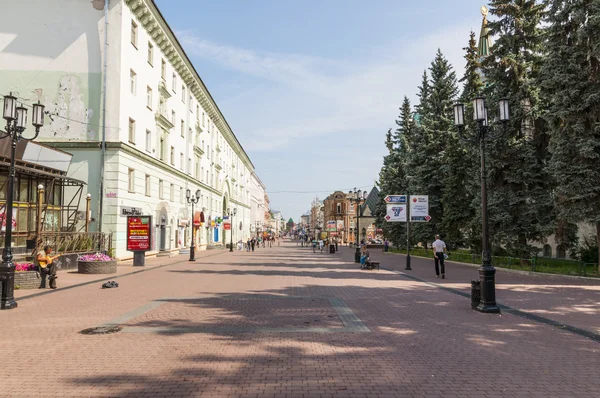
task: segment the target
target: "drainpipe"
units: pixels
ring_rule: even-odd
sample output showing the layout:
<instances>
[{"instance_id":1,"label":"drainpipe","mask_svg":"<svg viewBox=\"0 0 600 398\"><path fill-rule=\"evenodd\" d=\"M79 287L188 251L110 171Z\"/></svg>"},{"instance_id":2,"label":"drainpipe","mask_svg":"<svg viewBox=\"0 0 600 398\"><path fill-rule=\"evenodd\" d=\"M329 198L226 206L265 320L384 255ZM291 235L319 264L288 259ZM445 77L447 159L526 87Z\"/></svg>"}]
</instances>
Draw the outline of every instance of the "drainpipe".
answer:
<instances>
[{"instance_id":1,"label":"drainpipe","mask_svg":"<svg viewBox=\"0 0 600 398\"><path fill-rule=\"evenodd\" d=\"M105 0L104 13L104 45L103 56L104 60L103 67L103 79L102 102L103 113L102 118L102 129L101 152L100 176L98 210L98 232L102 232L103 222L103 210L104 188L104 178L106 154L106 111L107 69L108 31L109 0Z\"/></svg>"}]
</instances>

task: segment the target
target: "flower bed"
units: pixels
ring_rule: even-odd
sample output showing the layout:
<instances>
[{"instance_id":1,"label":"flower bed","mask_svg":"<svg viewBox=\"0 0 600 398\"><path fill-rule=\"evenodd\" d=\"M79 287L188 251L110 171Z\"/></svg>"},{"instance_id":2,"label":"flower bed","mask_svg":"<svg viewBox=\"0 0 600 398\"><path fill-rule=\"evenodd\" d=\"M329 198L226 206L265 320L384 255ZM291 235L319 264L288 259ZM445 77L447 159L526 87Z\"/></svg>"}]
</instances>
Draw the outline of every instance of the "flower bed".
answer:
<instances>
[{"instance_id":1,"label":"flower bed","mask_svg":"<svg viewBox=\"0 0 600 398\"><path fill-rule=\"evenodd\" d=\"M78 273L87 274L111 274L117 272L117 260L116 260L105 254L101 253L97 253L93 254L88 254L79 256L78 261Z\"/></svg>"},{"instance_id":2,"label":"flower bed","mask_svg":"<svg viewBox=\"0 0 600 398\"><path fill-rule=\"evenodd\" d=\"M34 264L30 263L15 263L15 270L14 283L15 289L34 289L40 286L40 282Z\"/></svg>"}]
</instances>

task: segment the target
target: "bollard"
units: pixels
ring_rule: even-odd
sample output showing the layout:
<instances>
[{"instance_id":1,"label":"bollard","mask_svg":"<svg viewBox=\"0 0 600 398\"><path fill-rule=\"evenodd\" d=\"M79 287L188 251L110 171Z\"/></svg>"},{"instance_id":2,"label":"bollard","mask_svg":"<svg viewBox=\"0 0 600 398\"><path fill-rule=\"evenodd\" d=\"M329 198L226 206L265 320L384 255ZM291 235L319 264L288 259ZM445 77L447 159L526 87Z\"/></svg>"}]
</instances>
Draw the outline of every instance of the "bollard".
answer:
<instances>
[{"instance_id":1,"label":"bollard","mask_svg":"<svg viewBox=\"0 0 600 398\"><path fill-rule=\"evenodd\" d=\"M481 299L481 282L479 281L472 280L471 283L471 307L472 309L476 309L480 303Z\"/></svg>"}]
</instances>

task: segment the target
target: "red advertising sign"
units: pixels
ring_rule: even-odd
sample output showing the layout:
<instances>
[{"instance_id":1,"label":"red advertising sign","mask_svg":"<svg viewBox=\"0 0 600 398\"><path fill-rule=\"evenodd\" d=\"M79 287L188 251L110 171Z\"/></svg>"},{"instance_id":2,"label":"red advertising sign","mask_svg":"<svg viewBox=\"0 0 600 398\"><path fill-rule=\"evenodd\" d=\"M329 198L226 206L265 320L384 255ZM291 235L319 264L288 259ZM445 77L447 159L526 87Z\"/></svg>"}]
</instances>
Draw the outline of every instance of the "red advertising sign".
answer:
<instances>
[{"instance_id":1,"label":"red advertising sign","mask_svg":"<svg viewBox=\"0 0 600 398\"><path fill-rule=\"evenodd\" d=\"M152 216L127 216L127 251L147 251L151 250L152 228Z\"/></svg>"},{"instance_id":2,"label":"red advertising sign","mask_svg":"<svg viewBox=\"0 0 600 398\"><path fill-rule=\"evenodd\" d=\"M227 222L226 222L222 225L224 226L224 230L231 230L231 224Z\"/></svg>"}]
</instances>

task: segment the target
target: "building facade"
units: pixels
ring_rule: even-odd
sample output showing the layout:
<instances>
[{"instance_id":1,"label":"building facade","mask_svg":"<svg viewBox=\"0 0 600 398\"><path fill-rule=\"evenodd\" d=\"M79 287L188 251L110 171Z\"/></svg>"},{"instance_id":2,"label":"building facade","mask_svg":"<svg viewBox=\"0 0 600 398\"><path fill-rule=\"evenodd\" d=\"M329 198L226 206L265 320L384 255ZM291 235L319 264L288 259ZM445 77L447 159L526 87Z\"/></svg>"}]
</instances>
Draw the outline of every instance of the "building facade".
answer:
<instances>
[{"instance_id":1,"label":"building facade","mask_svg":"<svg viewBox=\"0 0 600 398\"><path fill-rule=\"evenodd\" d=\"M0 94L15 92L26 105L38 100L45 105L49 120L40 132L39 141L72 154L68 177L87 182L87 190L92 196L92 230L112 232L117 258L132 257L126 250L126 214L133 212L154 216L154 252L168 253L190 245L192 228L196 228L196 244L200 249L229 242L228 231L223 230L222 220L232 208L237 209L231 232L235 241L250 237L252 225L263 210L265 188L256 175L253 165L171 29L152 0L110 0L106 11L102 1L85 2L74 0L61 0L50 4L42 0L16 3L6 10L10 22L0 34ZM187 190L200 195L193 215L186 197ZM38 26L34 32L25 26Z\"/></svg>"}]
</instances>

